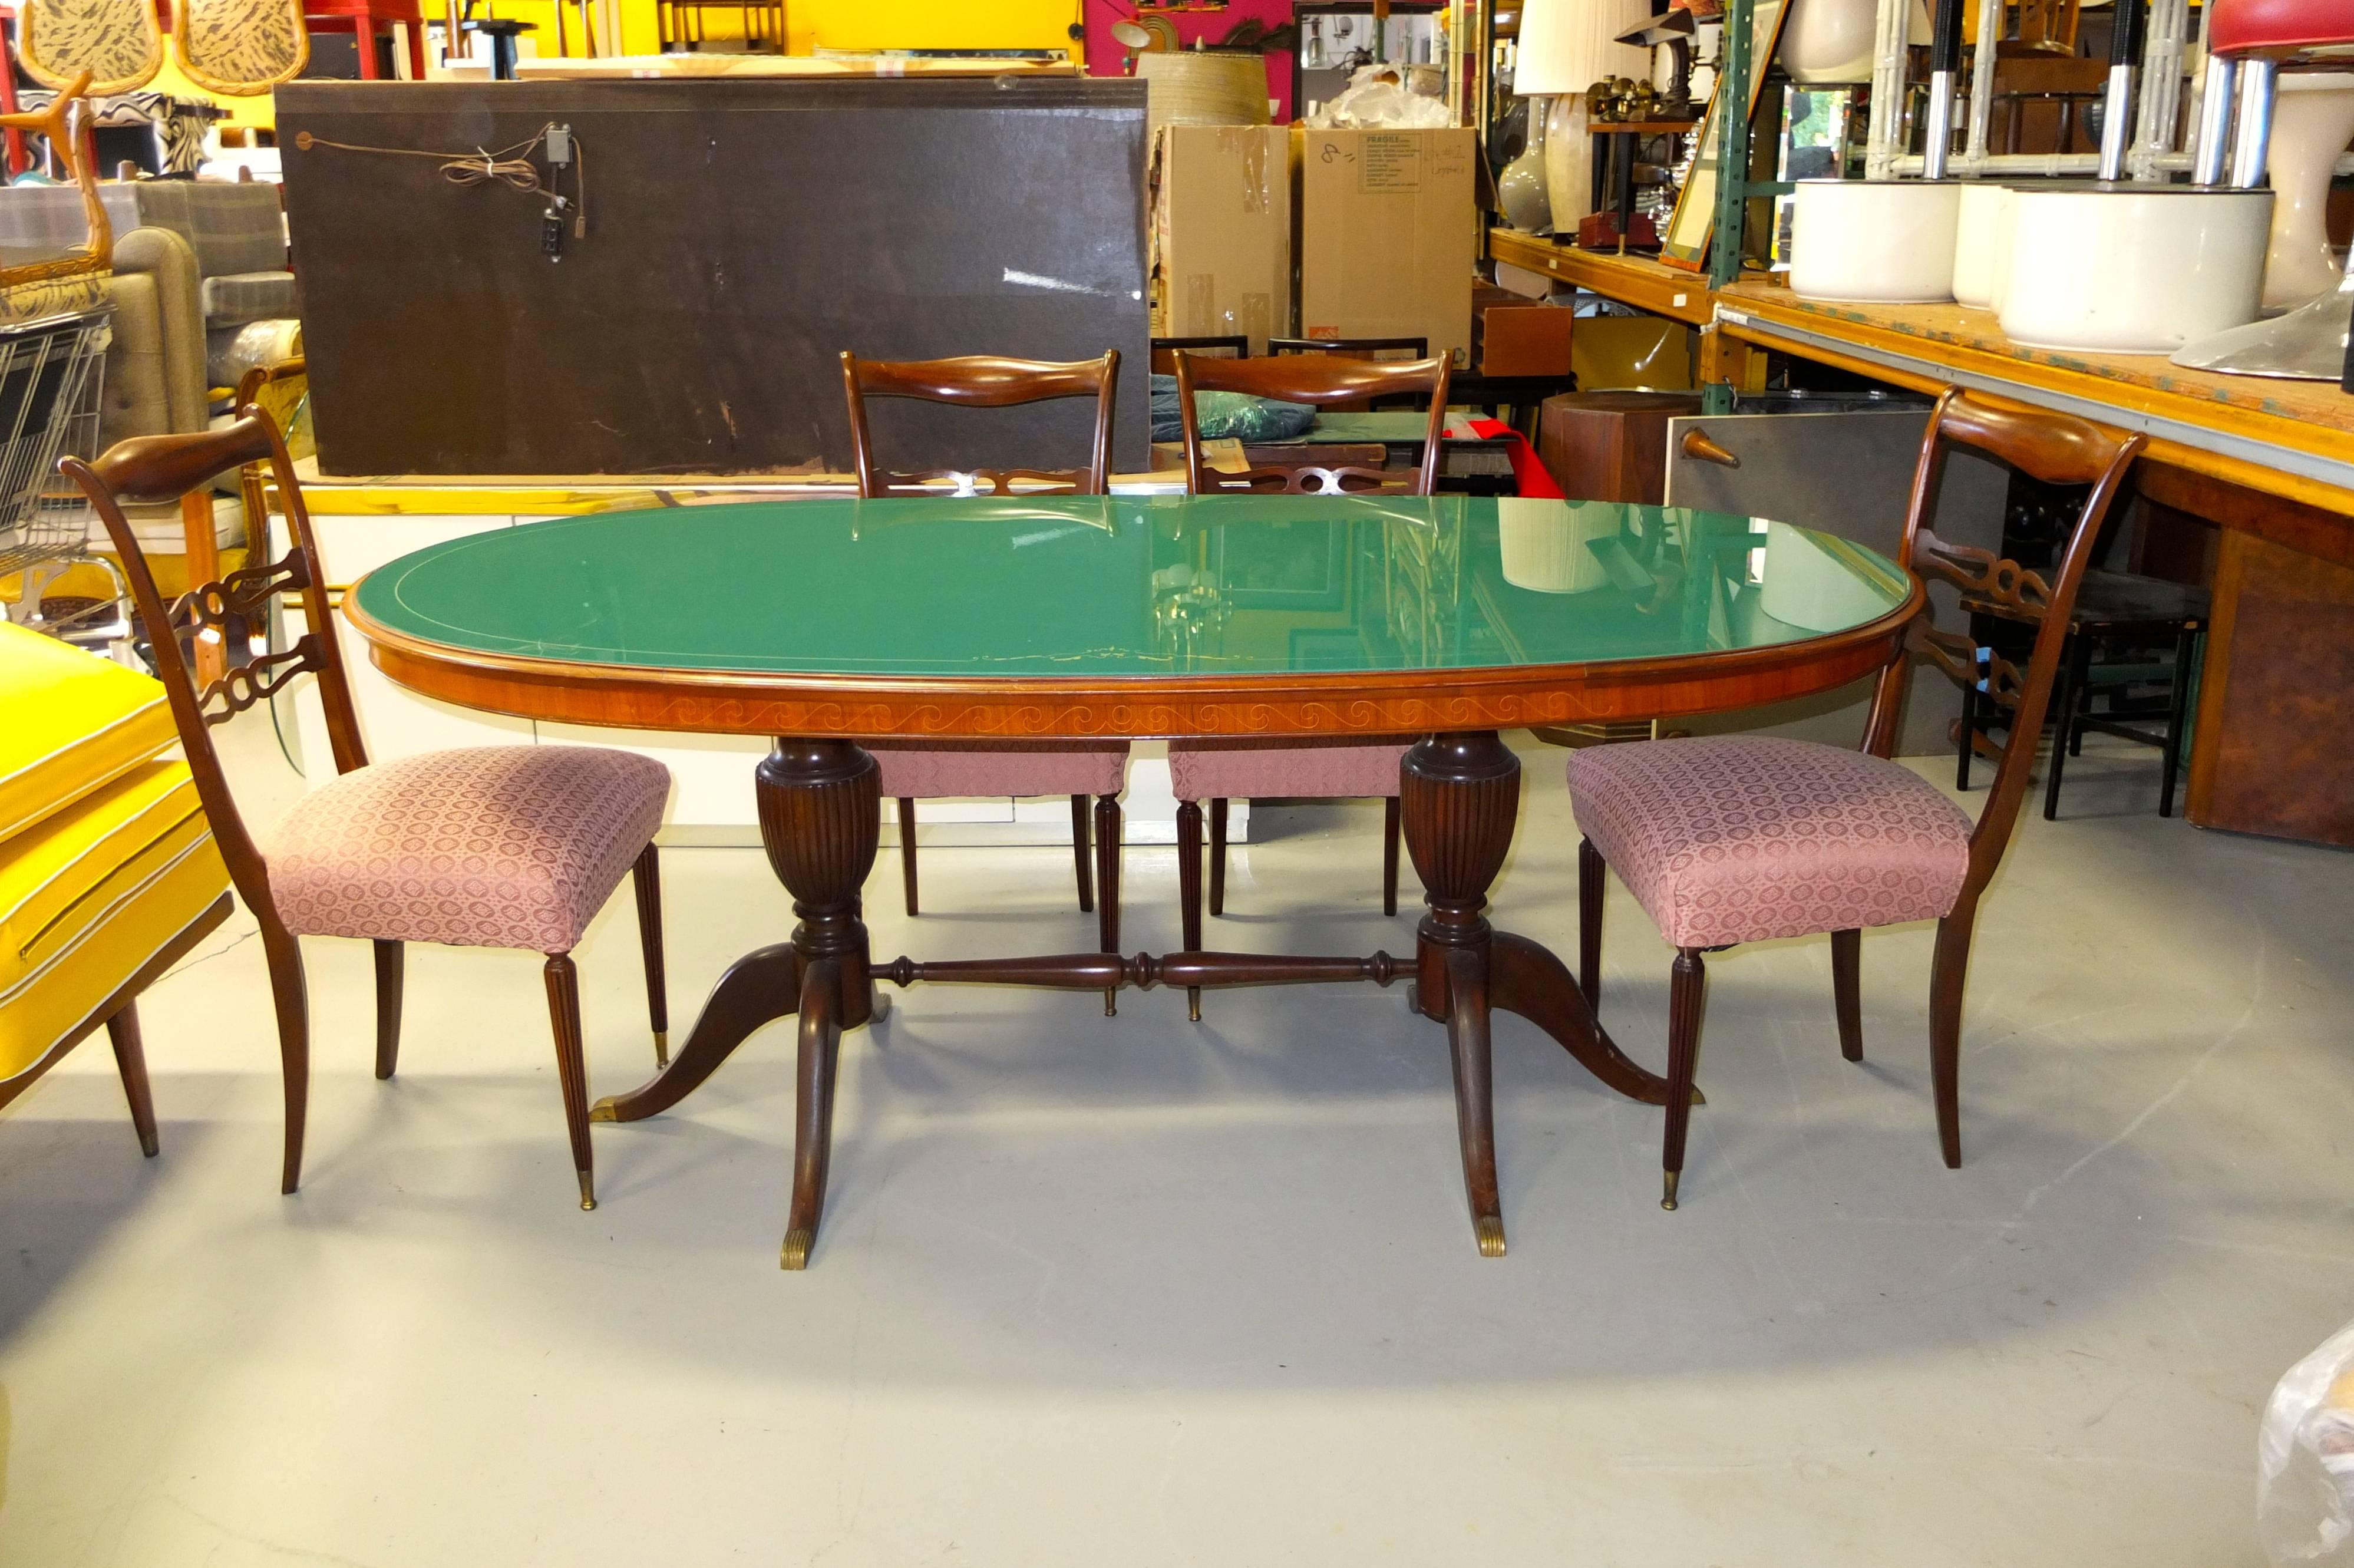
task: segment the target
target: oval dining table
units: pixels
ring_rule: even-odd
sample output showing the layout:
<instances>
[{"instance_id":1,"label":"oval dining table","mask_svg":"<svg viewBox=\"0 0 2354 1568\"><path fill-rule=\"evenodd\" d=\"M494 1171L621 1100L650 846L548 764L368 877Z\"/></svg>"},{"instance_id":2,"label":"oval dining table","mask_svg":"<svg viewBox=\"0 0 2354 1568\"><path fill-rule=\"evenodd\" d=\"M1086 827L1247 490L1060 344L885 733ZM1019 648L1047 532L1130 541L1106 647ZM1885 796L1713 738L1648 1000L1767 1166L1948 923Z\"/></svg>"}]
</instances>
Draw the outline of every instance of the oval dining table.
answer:
<instances>
[{"instance_id":1,"label":"oval dining table","mask_svg":"<svg viewBox=\"0 0 2354 1568\"><path fill-rule=\"evenodd\" d=\"M806 1267L822 1219L839 1036L877 1016L876 982L964 981L1084 991L1409 980L1408 1008L1447 1030L1468 1202L1480 1253L1503 1255L1489 1061L1491 1010L1522 1015L1617 1093L1663 1105L1668 1086L1609 1040L1566 965L1541 943L1491 928L1484 910L1515 830L1522 766L1499 730L1726 711L1838 689L1897 658L1924 598L1918 580L1871 550L1780 521L1622 503L1463 497L1120 495L804 500L616 511L530 524L437 544L369 573L343 599L383 673L408 689L461 705L545 721L772 738L752 781L763 844L799 919L788 940L744 955L724 974L674 1058L643 1086L598 1103L595 1120L632 1121L673 1107L765 1022L798 1014L796 1146L783 1266ZM1405 839L1426 895L1411 959L1183 951L877 963L870 955L860 895L878 851L879 776L864 737L990 740L1185 736L1411 741L1399 779Z\"/></svg>"}]
</instances>

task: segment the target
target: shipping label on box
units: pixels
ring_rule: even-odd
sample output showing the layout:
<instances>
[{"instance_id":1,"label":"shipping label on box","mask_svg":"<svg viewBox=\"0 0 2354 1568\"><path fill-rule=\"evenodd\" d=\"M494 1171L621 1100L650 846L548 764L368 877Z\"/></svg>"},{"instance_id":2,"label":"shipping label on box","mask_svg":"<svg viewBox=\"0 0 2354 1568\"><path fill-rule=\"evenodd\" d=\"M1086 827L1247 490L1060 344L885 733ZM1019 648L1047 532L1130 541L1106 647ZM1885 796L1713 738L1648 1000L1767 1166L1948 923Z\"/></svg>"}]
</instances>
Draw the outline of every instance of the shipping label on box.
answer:
<instances>
[{"instance_id":1,"label":"shipping label on box","mask_svg":"<svg viewBox=\"0 0 2354 1568\"><path fill-rule=\"evenodd\" d=\"M1291 334L1292 146L1286 127L1164 126L1156 145L1152 217L1154 304L1152 335L1181 337L1244 336L1253 355L1265 355L1267 337Z\"/></svg>"},{"instance_id":2,"label":"shipping label on box","mask_svg":"<svg viewBox=\"0 0 2354 1568\"><path fill-rule=\"evenodd\" d=\"M1471 291L1478 235L1475 199L1476 132L1468 127L1427 130L1307 131L1302 134L1299 176L1299 320L1302 336L1328 339L1422 337L1432 355L1449 356L1458 368L1468 368L1471 330Z\"/></svg>"}]
</instances>

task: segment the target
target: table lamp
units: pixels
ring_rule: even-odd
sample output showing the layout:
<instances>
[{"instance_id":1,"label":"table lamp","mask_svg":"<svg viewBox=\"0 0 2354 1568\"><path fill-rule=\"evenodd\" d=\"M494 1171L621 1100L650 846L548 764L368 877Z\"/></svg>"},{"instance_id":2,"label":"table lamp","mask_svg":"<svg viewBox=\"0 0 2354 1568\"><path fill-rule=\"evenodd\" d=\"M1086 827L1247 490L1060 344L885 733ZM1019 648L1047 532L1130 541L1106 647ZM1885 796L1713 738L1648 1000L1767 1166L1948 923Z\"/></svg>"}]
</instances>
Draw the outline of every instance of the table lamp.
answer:
<instances>
[{"instance_id":1,"label":"table lamp","mask_svg":"<svg viewBox=\"0 0 2354 1568\"><path fill-rule=\"evenodd\" d=\"M1572 233L1594 206L1584 93L1598 79L1622 76L1647 79L1651 73L1649 51L1616 43L1617 37L1649 20L1649 0L1526 0L1522 12L1513 88L1515 96L1552 100L1543 120L1543 154L1554 231ZM1538 115L1532 111L1532 136L1537 134Z\"/></svg>"}]
</instances>

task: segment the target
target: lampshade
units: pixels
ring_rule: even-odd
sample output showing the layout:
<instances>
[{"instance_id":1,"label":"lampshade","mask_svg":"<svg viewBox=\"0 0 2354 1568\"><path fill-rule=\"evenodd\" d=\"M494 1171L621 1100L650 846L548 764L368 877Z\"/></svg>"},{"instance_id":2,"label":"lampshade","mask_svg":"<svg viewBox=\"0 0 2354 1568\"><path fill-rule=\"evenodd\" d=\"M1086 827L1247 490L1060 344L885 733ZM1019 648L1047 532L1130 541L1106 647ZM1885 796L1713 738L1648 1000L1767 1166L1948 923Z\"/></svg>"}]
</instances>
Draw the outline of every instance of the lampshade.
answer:
<instances>
[{"instance_id":1,"label":"lampshade","mask_svg":"<svg viewBox=\"0 0 2354 1568\"><path fill-rule=\"evenodd\" d=\"M1583 92L1598 79L1620 76L1646 79L1651 74L1649 50L1615 43L1617 37L1650 20L1649 0L1523 0L1512 89L1516 96L1547 96Z\"/></svg>"}]
</instances>

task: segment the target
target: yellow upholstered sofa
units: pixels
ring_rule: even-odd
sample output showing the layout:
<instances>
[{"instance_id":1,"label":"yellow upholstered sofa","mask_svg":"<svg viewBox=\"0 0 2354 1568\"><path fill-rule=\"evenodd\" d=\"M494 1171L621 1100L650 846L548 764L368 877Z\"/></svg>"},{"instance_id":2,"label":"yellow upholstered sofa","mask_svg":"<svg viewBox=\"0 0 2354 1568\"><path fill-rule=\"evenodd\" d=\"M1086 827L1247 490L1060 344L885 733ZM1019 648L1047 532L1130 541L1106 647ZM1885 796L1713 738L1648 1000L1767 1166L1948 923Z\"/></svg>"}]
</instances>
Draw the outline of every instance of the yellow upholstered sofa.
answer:
<instances>
[{"instance_id":1,"label":"yellow upholstered sofa","mask_svg":"<svg viewBox=\"0 0 2354 1568\"><path fill-rule=\"evenodd\" d=\"M0 1107L12 1100L80 1041L104 1024L111 1033L143 1149L152 1156L157 1148L134 1006L139 992L228 916L228 877L185 763L164 756L177 741L162 685L154 680L22 628L0 623Z\"/></svg>"}]
</instances>

